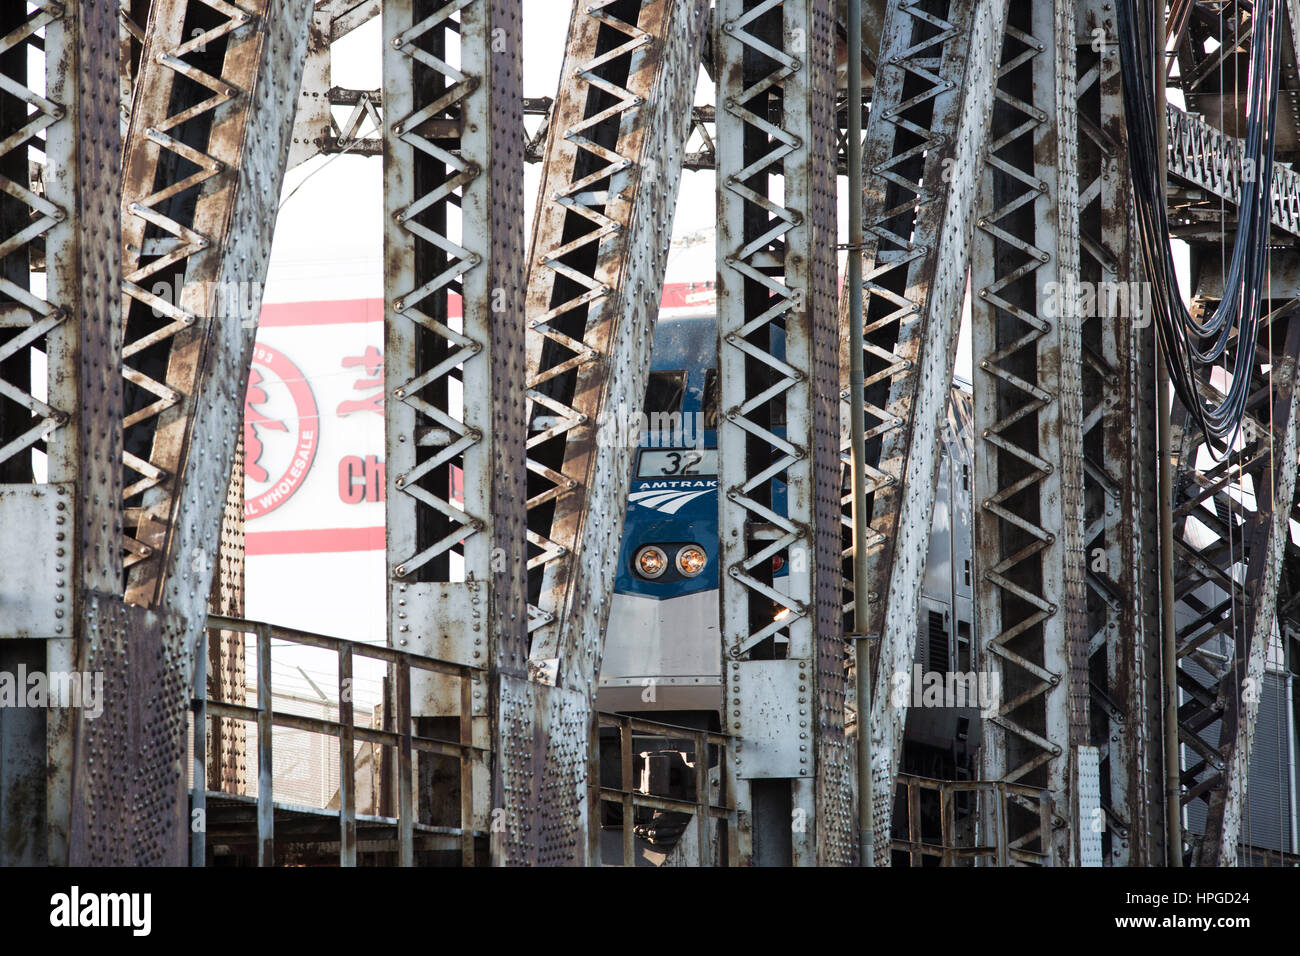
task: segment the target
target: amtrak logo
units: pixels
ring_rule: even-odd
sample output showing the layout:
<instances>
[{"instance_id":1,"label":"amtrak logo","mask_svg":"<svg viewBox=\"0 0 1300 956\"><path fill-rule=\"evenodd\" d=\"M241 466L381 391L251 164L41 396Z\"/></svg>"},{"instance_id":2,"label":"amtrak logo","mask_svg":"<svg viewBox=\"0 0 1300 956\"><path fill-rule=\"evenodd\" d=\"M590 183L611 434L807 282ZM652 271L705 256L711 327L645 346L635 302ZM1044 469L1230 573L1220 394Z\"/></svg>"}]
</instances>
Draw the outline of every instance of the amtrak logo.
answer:
<instances>
[{"instance_id":1,"label":"amtrak logo","mask_svg":"<svg viewBox=\"0 0 1300 956\"><path fill-rule=\"evenodd\" d=\"M665 514L675 514L683 507L692 501L717 489L717 480L707 481L677 482L653 482L629 495L629 500L635 504Z\"/></svg>"}]
</instances>

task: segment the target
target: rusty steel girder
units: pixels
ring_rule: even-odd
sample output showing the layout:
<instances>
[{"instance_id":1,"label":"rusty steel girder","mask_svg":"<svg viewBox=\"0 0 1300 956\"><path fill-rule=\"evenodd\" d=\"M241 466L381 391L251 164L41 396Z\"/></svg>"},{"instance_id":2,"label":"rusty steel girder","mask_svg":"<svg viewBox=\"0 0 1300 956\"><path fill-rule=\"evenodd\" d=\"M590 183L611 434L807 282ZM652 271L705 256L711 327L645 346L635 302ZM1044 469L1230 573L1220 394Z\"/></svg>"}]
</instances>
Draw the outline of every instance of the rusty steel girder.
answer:
<instances>
[{"instance_id":1,"label":"rusty steel girder","mask_svg":"<svg viewBox=\"0 0 1300 956\"><path fill-rule=\"evenodd\" d=\"M841 630L835 257L835 142L833 24L829 0L723 0L716 9L719 313L720 360L719 491L724 729L739 741L727 768L727 791L734 794L739 817L730 859L741 865L845 865L855 852L852 791L853 757L844 736L845 646ZM774 585L774 557L790 570L784 591Z\"/></svg>"},{"instance_id":2,"label":"rusty steel girder","mask_svg":"<svg viewBox=\"0 0 1300 956\"><path fill-rule=\"evenodd\" d=\"M615 575L635 443L623 443L609 421L639 415L646 387L651 345L667 260L667 225L672 220L708 13L705 0L603 0L575 6L550 128L528 262L527 325L529 630L531 683L517 688L513 699L530 702L544 747L530 747L527 726L515 728L538 771L527 779L535 800L549 801L533 852L541 864L595 861L596 839L584 839L590 803L587 764L591 717Z\"/></svg>"},{"instance_id":3,"label":"rusty steel girder","mask_svg":"<svg viewBox=\"0 0 1300 956\"><path fill-rule=\"evenodd\" d=\"M948 400L994 93L995 63L1006 17L1006 0L954 0L943 9L906 0L890 0L886 9L871 112L865 129L863 196L865 240L862 254L866 436L866 481L869 559L865 633L880 639L873 688L890 688L893 674L910 673L916 649L918 603L925 567ZM875 846L878 866L889 862L889 832L907 708L878 690L872 703ZM846 475L843 505L846 621L853 615L852 486ZM849 420L848 295L839 302L841 419ZM850 442L841 440L843 468L852 467Z\"/></svg>"},{"instance_id":4,"label":"rusty steel girder","mask_svg":"<svg viewBox=\"0 0 1300 956\"><path fill-rule=\"evenodd\" d=\"M1076 45L1080 234L1078 287L1095 306L1080 317L1083 346L1083 484L1091 743L1100 755L1102 819L1079 821L1086 835L1091 833L1107 866L1156 865L1164 862L1163 777L1161 770L1161 663L1158 587L1154 378L1155 363L1154 326L1142 290L1138 251L1130 224L1132 212L1114 8L1105 0L1079 0Z\"/></svg>"},{"instance_id":5,"label":"rusty steel girder","mask_svg":"<svg viewBox=\"0 0 1300 956\"><path fill-rule=\"evenodd\" d=\"M473 788L474 829L488 833L494 807L504 810L504 827L493 828L493 862L522 862L534 840L526 787L513 777L511 741L498 738L526 713L509 710L496 682L524 681L527 670L524 583L524 429L523 238L521 54L521 12L518 0L463 0L417 17L412 0L389 0L384 9L384 88L388 106L385 136L386 438L390 645L483 670L472 696L472 714L463 714L460 681L417 678L412 715L420 719L455 719L477 746L492 750L492 765L463 763L459 786ZM455 297L461 302L459 319L448 312Z\"/></svg>"},{"instance_id":6,"label":"rusty steel girder","mask_svg":"<svg viewBox=\"0 0 1300 956\"><path fill-rule=\"evenodd\" d=\"M1047 862L1066 866L1078 861L1078 827L1072 819L1074 748L1086 743L1088 695L1084 535L1081 326L1073 296L1052 296L1049 284L1079 273L1078 119L1075 74L1075 2L1011 5L999 67L998 90L972 265L972 335L976 446L973 491L976 574L976 630L983 658L1000 673L1001 700L993 717L984 722L983 777L1049 789L1055 806L1050 833L1040 814L1017 814L1008 824L1017 847L1037 850Z\"/></svg>"},{"instance_id":7,"label":"rusty steel girder","mask_svg":"<svg viewBox=\"0 0 1300 956\"><path fill-rule=\"evenodd\" d=\"M245 355L251 348L274 218L266 207L276 201L283 172L279 123L291 118L283 93L296 86L301 67L302 2L273 6L250 0L240 6L220 0L171 0L153 5L123 161L123 252L127 413L124 421L127 600L146 607L160 604L171 564L202 577L204 598L213 559L203 541L215 540L215 531L175 519L184 493L200 490L184 473L187 462L199 455L205 461L198 481L225 484L242 413ZM218 515L222 499L204 488L205 510Z\"/></svg>"},{"instance_id":8,"label":"rusty steel girder","mask_svg":"<svg viewBox=\"0 0 1300 956\"><path fill-rule=\"evenodd\" d=\"M113 721L87 729L85 746L99 767L125 768L121 779L91 774L101 802L89 804L79 832L83 862L176 862L184 850L185 720L201 633L215 577L218 603L238 604L239 531L229 493L253 341L305 42L308 3L226 2L222 0L169 0L151 5L122 162L122 270L124 407L118 417L119 456L126 467L116 478L127 532L119 542L125 569L105 591L125 595L132 608L101 594L93 605L104 634L99 650L110 678L106 698L125 709ZM133 843L112 835L147 813L150 839ZM228 291L238 289L239 314L230 314ZM225 748L237 774L239 746Z\"/></svg>"}]
</instances>

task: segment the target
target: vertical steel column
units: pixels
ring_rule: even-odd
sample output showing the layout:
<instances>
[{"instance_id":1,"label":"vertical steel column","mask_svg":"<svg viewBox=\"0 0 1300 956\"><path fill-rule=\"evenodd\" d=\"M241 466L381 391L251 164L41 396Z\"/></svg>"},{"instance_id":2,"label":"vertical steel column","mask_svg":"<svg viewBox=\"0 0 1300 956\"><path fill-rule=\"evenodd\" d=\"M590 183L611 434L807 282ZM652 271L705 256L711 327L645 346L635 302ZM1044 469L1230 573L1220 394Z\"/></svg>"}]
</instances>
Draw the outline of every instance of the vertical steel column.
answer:
<instances>
[{"instance_id":1,"label":"vertical steel column","mask_svg":"<svg viewBox=\"0 0 1300 956\"><path fill-rule=\"evenodd\" d=\"M841 630L840 509L835 311L835 142L831 12L828 0L722 0L716 9L719 309L721 403L719 416L721 577L725 728L738 738L726 785L738 803L737 863L747 864L847 864L853 860L852 755L843 741L845 644ZM789 571L783 581L773 580L777 556Z\"/></svg>"},{"instance_id":2,"label":"vertical steel column","mask_svg":"<svg viewBox=\"0 0 1300 956\"><path fill-rule=\"evenodd\" d=\"M527 306L529 626L531 683L510 688L511 699L535 715L538 742L515 784L547 804L534 837L537 863L583 862L593 852L587 841L589 803L587 773L591 715L617 563L632 461L640 429L620 427L639 419L647 380L650 353L708 12L706 0L586 0L573 9L561 79L552 115L529 257Z\"/></svg>"},{"instance_id":3,"label":"vertical steel column","mask_svg":"<svg viewBox=\"0 0 1300 956\"><path fill-rule=\"evenodd\" d=\"M397 0L383 9L385 127L386 449L388 492L389 641L392 645L520 680L526 675L524 580L523 282L518 267L523 255L521 20L519 0L465 0L450 4ZM494 682L475 681L470 712L463 711L460 680L416 673L412 716L468 720L474 744L491 750ZM473 774L473 818L460 824L487 831L494 806L506 810L506 838L524 839L517 793L499 781L506 751L499 750L492 768L478 764ZM494 847L495 858L514 856L512 845ZM496 717L505 724L516 716L499 708ZM452 500L455 484L463 486L462 500ZM460 739L450 728L436 735ZM459 298L460 316L448 308Z\"/></svg>"},{"instance_id":4,"label":"vertical steel column","mask_svg":"<svg viewBox=\"0 0 1300 956\"><path fill-rule=\"evenodd\" d=\"M910 672L915 652L918 608L938 475L940 439L946 413L994 93L996 63L1006 17L1007 0L951 0L945 5L921 5L915 0L891 0L886 10L871 112L865 132L863 193L866 240L862 250L865 302L866 513L868 517L868 601L865 634L881 638L875 687L890 687L893 673ZM877 863L888 862L890 820L907 708L891 702L887 693L876 693L871 715ZM841 372L848 368L847 297L840 302ZM851 516L852 494L843 499L846 522ZM841 416L849 415L849 392L843 393ZM851 593L846 595L846 615L854 607ZM846 535L846 559L852 542Z\"/></svg>"},{"instance_id":5,"label":"vertical steel column","mask_svg":"<svg viewBox=\"0 0 1300 956\"><path fill-rule=\"evenodd\" d=\"M1075 5L1073 0L1013 5L1008 14L990 148L972 269L976 454L974 476L977 635L983 653L1001 675L1001 704L985 726L984 777L1048 788L1054 801L1054 835L1042 832L1041 817L1011 805L1006 823L1014 847L1044 850L1057 866L1076 862L1070 774L1072 747L1085 742L1088 696L1083 537L1083 473L1080 321L1073 296L1056 294L1068 275L1078 276L1077 104L1075 90Z\"/></svg>"},{"instance_id":6,"label":"vertical steel column","mask_svg":"<svg viewBox=\"0 0 1300 956\"><path fill-rule=\"evenodd\" d=\"M121 396L117 342L120 323L118 246L120 227L115 193L121 155L117 115L117 0L7 4L0 14L0 540L0 671L72 672L88 668L98 627L92 595L117 592L120 575L117 538L121 517L117 492ZM79 709L0 708L0 865L67 864L78 782L74 741L85 713ZM43 171L29 161L43 153Z\"/></svg>"},{"instance_id":7,"label":"vertical steel column","mask_svg":"<svg viewBox=\"0 0 1300 956\"><path fill-rule=\"evenodd\" d=\"M1160 646L1156 544L1154 376L1154 327L1146 302L1132 230L1130 176L1126 156L1117 27L1113 4L1100 0L1079 0L1076 50L1080 233L1078 289L1083 348L1084 547L1086 564L1091 743L1100 751L1103 819L1079 821L1081 827L1100 834L1106 864L1118 866L1156 864L1163 861L1160 740Z\"/></svg>"}]
</instances>

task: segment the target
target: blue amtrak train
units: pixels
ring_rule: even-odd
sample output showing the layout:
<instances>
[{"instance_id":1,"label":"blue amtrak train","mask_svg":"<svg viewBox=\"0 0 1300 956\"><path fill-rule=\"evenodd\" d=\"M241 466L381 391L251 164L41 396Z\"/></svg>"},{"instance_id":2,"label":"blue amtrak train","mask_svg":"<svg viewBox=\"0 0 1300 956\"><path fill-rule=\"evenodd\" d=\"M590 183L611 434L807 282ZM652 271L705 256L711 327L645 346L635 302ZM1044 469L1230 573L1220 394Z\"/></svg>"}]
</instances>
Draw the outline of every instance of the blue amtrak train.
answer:
<instances>
[{"instance_id":1,"label":"blue amtrak train","mask_svg":"<svg viewBox=\"0 0 1300 956\"><path fill-rule=\"evenodd\" d=\"M624 712L716 713L720 706L720 652L718 591L717 350L715 317L711 314L659 320L643 410L644 425L634 465L597 701L601 710Z\"/></svg>"},{"instance_id":2,"label":"blue amtrak train","mask_svg":"<svg viewBox=\"0 0 1300 956\"><path fill-rule=\"evenodd\" d=\"M659 318L630 489L596 706L606 712L634 713L678 725L717 729L721 702L717 434L718 397L716 317L712 310ZM955 385L947 420L926 577L918 603L917 667L942 671L976 669L971 592L971 524L970 515L971 411L969 386ZM920 713L908 728L921 748L937 748L942 759L917 768L937 775L961 774L974 753L953 752L954 741L977 741L971 712ZM773 584L779 590L786 576L779 557L774 559ZM785 488L773 488L773 507L783 509Z\"/></svg>"}]
</instances>

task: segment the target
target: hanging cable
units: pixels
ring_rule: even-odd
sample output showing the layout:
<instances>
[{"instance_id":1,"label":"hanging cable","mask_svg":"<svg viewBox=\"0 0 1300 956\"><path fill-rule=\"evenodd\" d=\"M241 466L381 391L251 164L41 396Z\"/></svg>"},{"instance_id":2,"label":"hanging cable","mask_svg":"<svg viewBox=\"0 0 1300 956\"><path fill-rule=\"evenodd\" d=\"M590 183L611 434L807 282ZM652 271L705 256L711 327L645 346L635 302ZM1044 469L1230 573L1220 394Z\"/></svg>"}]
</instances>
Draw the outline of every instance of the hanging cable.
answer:
<instances>
[{"instance_id":1,"label":"hanging cable","mask_svg":"<svg viewBox=\"0 0 1300 956\"><path fill-rule=\"evenodd\" d=\"M1156 13L1153 0L1118 0L1119 35L1125 115L1133 184L1138 243L1150 286L1153 317L1175 393L1204 433L1210 452L1220 459L1232 446L1244 418L1263 298L1269 234L1281 33L1280 2L1273 0L1254 1L1236 236L1221 299L1212 314L1202 319L1189 313L1179 288L1169 241L1168 212L1160 173L1167 158L1160 154L1158 131L1167 120L1155 114L1154 66L1160 56L1160 77L1164 77L1164 35L1157 46ZM1231 379L1220 402L1203 400L1199 387L1217 362L1225 360L1234 341L1230 370ZM1238 44L1240 23L1230 41Z\"/></svg>"}]
</instances>

